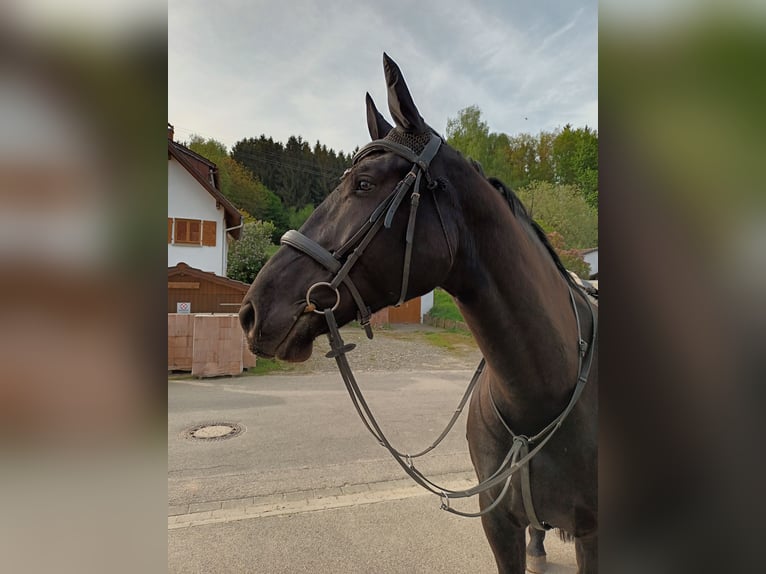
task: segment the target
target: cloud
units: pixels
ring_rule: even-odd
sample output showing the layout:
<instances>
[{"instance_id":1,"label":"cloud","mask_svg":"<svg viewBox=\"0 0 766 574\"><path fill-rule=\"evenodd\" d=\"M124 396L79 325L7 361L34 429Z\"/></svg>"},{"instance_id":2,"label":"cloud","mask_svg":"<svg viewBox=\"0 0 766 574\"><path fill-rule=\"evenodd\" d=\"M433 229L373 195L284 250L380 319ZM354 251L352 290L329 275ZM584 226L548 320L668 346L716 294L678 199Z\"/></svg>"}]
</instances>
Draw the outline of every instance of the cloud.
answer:
<instances>
[{"instance_id":1,"label":"cloud","mask_svg":"<svg viewBox=\"0 0 766 574\"><path fill-rule=\"evenodd\" d=\"M345 0L327 4L304 0L289 3L221 1L212 12L203 1L169 1L169 121L176 124L182 137L187 130L218 139L231 147L237 140L263 133L283 142L292 134L348 152L368 140L364 111L364 95L368 90L383 111L387 106L381 59L384 50L398 62L424 118L443 132L447 119L468 105L478 104L493 131L535 133L569 121L575 123L596 106L596 2L572 6L568 3L529 6L526 2L435 0L419 2L358 3ZM597 125L596 115L586 122Z\"/></svg>"}]
</instances>

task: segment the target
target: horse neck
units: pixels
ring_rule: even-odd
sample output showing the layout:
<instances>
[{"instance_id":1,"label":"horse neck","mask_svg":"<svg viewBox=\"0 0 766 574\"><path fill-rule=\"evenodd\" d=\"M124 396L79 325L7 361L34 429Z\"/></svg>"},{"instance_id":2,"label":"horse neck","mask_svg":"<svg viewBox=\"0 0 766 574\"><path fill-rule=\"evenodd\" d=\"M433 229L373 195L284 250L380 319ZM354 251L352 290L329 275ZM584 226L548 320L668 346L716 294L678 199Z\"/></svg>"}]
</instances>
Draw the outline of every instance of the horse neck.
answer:
<instances>
[{"instance_id":1,"label":"horse neck","mask_svg":"<svg viewBox=\"0 0 766 574\"><path fill-rule=\"evenodd\" d=\"M489 379L494 397L511 419L520 425L518 432L524 432L557 413L566 403L576 380L577 368L577 329L566 283L550 255L529 224L513 214L504 199L482 178L489 189L463 195L471 198L462 208L465 229L470 229L471 233L463 233L452 271L444 286L453 295L487 362Z\"/></svg>"}]
</instances>

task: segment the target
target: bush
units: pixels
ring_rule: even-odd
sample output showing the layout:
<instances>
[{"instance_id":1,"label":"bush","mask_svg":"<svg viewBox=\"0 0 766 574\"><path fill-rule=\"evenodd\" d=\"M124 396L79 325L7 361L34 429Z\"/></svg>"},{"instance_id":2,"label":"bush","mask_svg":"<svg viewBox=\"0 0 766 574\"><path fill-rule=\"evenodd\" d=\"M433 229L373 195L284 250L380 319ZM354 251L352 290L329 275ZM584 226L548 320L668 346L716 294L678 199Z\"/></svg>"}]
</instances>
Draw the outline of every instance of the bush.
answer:
<instances>
[{"instance_id":1,"label":"bush","mask_svg":"<svg viewBox=\"0 0 766 574\"><path fill-rule=\"evenodd\" d=\"M567 249L585 249L598 246L598 213L583 197L580 191L576 187L569 185L558 185L546 182L535 182L518 190L517 194L527 209L531 217L538 222L546 232L555 231L562 236L562 244L556 246L558 250Z\"/></svg>"},{"instance_id":2,"label":"bush","mask_svg":"<svg viewBox=\"0 0 766 574\"><path fill-rule=\"evenodd\" d=\"M583 255L576 249L564 249L564 238L557 232L554 231L547 234L549 241L556 251L562 263L566 269L573 272L583 279L588 279L590 272L590 267L585 261Z\"/></svg>"},{"instance_id":3,"label":"bush","mask_svg":"<svg viewBox=\"0 0 766 574\"><path fill-rule=\"evenodd\" d=\"M276 227L270 222L256 221L245 223L240 239L232 244L228 253L228 268L227 277L250 284L273 252L274 244L270 241Z\"/></svg>"},{"instance_id":4,"label":"bush","mask_svg":"<svg viewBox=\"0 0 766 574\"><path fill-rule=\"evenodd\" d=\"M434 290L434 303L428 314L435 318L439 318L448 319L456 321L463 321L463 318L451 295L445 291L439 288Z\"/></svg>"}]
</instances>

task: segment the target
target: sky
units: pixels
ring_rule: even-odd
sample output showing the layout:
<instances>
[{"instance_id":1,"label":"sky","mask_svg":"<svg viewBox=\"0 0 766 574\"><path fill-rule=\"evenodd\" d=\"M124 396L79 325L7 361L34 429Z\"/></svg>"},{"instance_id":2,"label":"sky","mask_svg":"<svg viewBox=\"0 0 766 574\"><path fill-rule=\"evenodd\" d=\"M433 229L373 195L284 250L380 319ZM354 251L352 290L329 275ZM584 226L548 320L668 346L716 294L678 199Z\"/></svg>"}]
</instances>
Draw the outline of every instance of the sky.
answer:
<instances>
[{"instance_id":1,"label":"sky","mask_svg":"<svg viewBox=\"0 0 766 574\"><path fill-rule=\"evenodd\" d=\"M597 39L597 2L564 0L424 0L416 1L314 0L221 0L214 2L195 0L168 0L168 121L175 126L176 140L185 141L193 134L218 140L230 149L239 140L264 134L284 143L293 134L313 144L318 140L334 150L348 153L369 141L365 112L366 91L389 120L382 60L384 50L399 65L422 117L438 132L445 133L448 120L470 105L478 105L491 132L535 134L565 126L598 128Z\"/></svg>"}]
</instances>

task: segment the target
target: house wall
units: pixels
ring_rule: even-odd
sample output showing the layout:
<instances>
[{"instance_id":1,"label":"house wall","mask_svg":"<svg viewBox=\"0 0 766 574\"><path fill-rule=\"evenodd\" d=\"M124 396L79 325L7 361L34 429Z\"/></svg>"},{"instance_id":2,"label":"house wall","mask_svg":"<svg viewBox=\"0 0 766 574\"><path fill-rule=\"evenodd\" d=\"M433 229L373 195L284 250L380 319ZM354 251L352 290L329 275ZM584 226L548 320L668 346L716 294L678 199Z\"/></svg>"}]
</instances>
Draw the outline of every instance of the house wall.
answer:
<instances>
[{"instance_id":1,"label":"house wall","mask_svg":"<svg viewBox=\"0 0 766 574\"><path fill-rule=\"evenodd\" d=\"M168 217L207 220L216 221L216 246L179 245L168 243L168 267L174 266L182 261L192 267L224 276L226 272L226 251L224 211L222 207L216 209L216 201L183 166L171 157L168 162Z\"/></svg>"},{"instance_id":2,"label":"house wall","mask_svg":"<svg viewBox=\"0 0 766 574\"><path fill-rule=\"evenodd\" d=\"M429 292L421 296L421 307L420 311L421 315L421 322L423 322L423 318L430 310L433 306L434 298L434 291Z\"/></svg>"},{"instance_id":3,"label":"house wall","mask_svg":"<svg viewBox=\"0 0 766 574\"><path fill-rule=\"evenodd\" d=\"M191 276L178 275L169 277L168 293L168 313L177 313L177 302L187 302L191 304L190 313L237 313L246 293L249 288L246 284L239 289L210 282Z\"/></svg>"},{"instance_id":4,"label":"house wall","mask_svg":"<svg viewBox=\"0 0 766 574\"><path fill-rule=\"evenodd\" d=\"M592 276L598 273L598 250L594 250L583 255L584 260L590 267L590 275Z\"/></svg>"}]
</instances>

